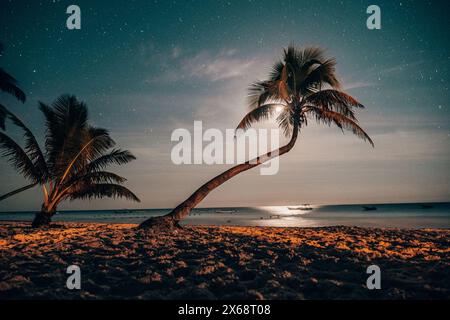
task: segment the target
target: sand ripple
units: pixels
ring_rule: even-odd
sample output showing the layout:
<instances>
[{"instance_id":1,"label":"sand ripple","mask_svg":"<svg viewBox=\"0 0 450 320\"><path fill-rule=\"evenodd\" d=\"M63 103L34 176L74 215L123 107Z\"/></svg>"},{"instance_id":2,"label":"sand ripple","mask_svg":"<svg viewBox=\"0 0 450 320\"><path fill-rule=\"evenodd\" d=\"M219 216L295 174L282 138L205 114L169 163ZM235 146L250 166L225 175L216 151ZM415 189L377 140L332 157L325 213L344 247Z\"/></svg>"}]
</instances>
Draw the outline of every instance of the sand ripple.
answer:
<instances>
[{"instance_id":1,"label":"sand ripple","mask_svg":"<svg viewBox=\"0 0 450 320\"><path fill-rule=\"evenodd\" d=\"M318 298L363 299L417 299L450 298L450 262L449 258L450 230L408 230L374 229L351 227L301 228L239 227L188 227L176 233L148 234L135 230L133 225L116 225L65 223L49 229L36 231L21 223L0 223L0 299L30 298L83 299L106 298L167 299L314 299ZM377 264L382 269L382 290L369 290L364 286L368 275L364 272L369 264ZM82 289L74 292L66 288L66 267L72 264L80 265L82 275Z\"/></svg>"}]
</instances>

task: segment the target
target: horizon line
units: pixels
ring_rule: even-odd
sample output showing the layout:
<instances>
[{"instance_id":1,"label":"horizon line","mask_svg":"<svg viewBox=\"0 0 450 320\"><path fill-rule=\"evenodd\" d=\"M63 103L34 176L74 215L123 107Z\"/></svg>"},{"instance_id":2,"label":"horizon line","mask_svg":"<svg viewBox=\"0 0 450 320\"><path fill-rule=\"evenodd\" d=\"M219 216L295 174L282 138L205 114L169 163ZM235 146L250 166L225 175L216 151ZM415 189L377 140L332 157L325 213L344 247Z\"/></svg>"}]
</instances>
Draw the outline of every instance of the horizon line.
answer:
<instances>
[{"instance_id":1,"label":"horizon line","mask_svg":"<svg viewBox=\"0 0 450 320\"><path fill-rule=\"evenodd\" d=\"M331 206L347 206L380 205L403 205L426 204L450 204L450 200L445 201L434 201L412 202L391 202L379 203L381 202L373 203L370 202L366 203L352 203L330 204L316 204L318 205L310 204L310 205L322 207ZM155 210L172 210L175 208L172 207L168 208L125 208L103 209L69 209L57 210L57 212L77 212L100 211L125 211L123 210L132 211ZM304 205L302 204L288 204L286 205L271 205L249 206L228 206L206 207L198 207L192 209L211 209L234 208L248 208L271 207L284 207L299 205ZM15 211L0 211L0 214L5 213L25 213L36 212L40 210L17 210Z\"/></svg>"}]
</instances>

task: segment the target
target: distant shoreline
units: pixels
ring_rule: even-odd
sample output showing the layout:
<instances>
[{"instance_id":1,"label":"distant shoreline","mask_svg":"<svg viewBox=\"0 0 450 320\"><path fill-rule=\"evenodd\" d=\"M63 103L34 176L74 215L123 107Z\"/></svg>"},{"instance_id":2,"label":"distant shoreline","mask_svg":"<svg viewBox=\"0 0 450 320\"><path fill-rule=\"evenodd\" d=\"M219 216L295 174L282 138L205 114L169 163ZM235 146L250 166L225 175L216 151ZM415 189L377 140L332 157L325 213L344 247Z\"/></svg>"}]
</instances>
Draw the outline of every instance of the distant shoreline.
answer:
<instances>
[{"instance_id":1,"label":"distant shoreline","mask_svg":"<svg viewBox=\"0 0 450 320\"><path fill-rule=\"evenodd\" d=\"M430 204L441 205L450 204L450 200L446 201L441 201L435 202L431 201L415 202L397 202L375 203L355 203L333 204L316 204L314 205L322 207L331 206L337 206L335 207L344 206L372 206L395 205L415 205ZM124 208L102 209L68 209L58 210L58 212L97 212L120 211L129 210L136 211L159 210L167 210L169 211L173 209L173 206L168 208ZM195 209L213 210L222 209L243 208L266 207L284 207L297 206L302 204L300 203L294 203L290 204L271 205L251 206L236 206L238 207L230 206L204 207L200 206ZM0 214L22 213L36 212L40 210L39 209L23 210L12 210L0 211Z\"/></svg>"},{"instance_id":2,"label":"distant shoreline","mask_svg":"<svg viewBox=\"0 0 450 320\"><path fill-rule=\"evenodd\" d=\"M184 228L239 228L281 229L312 229L335 228L358 228L370 230L399 231L406 231L410 230L413 231L428 230L440 232L441 231L448 232L450 228L409 228L387 227L361 227L356 225L352 226L342 225L332 225L324 227L322 226L305 227L289 226L238 226L216 225L198 225L182 224L183 229ZM50 224L50 227L42 229L45 230L57 230L68 225L77 225L81 224L87 226L106 226L110 225L115 226L122 226L132 228L136 228L139 224L128 223L124 222L89 222L55 221ZM31 229L31 221L23 220L0 220L0 228L10 225L20 224L30 228L30 230L41 231L38 229Z\"/></svg>"},{"instance_id":3,"label":"distant shoreline","mask_svg":"<svg viewBox=\"0 0 450 320\"><path fill-rule=\"evenodd\" d=\"M450 203L438 203L381 204L347 205L329 205L325 206L309 205L306 211L304 205L290 206L231 207L205 208L194 208L186 218L180 223L190 225L243 226L299 227L321 227L341 225L348 226L411 229L436 228L450 228ZM169 213L172 209L120 209L116 210L92 210L74 211L68 210L60 211L51 219L55 222L62 222L128 224L138 224L151 217L160 216ZM0 213L0 221L32 221L36 212L26 211L24 212L6 212Z\"/></svg>"}]
</instances>

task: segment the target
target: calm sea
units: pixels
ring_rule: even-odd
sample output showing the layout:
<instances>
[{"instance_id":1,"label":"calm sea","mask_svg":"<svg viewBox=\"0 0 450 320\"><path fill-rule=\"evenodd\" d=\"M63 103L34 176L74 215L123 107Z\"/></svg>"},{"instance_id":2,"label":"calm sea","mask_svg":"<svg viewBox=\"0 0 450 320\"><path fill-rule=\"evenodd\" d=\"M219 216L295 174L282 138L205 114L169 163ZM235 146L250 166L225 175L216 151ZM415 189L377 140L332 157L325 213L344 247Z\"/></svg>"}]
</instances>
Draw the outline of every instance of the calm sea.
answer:
<instances>
[{"instance_id":1,"label":"calm sea","mask_svg":"<svg viewBox=\"0 0 450 320\"><path fill-rule=\"evenodd\" d=\"M184 224L197 225L269 226L284 227L314 227L338 225L369 227L418 228L450 228L450 203L410 203L404 204L325 205L321 206L312 205L308 207L302 206L274 206L223 208L202 208L194 209L189 217L183 221ZM124 210L80 211L61 211L54 217L53 221L94 222L111 223L139 223L149 217L161 215L170 212L170 209L146 209L132 210L122 209ZM33 212L2 212L0 216L0 220L20 220L31 221L33 217ZM310 210L301 210L307 208Z\"/></svg>"}]
</instances>

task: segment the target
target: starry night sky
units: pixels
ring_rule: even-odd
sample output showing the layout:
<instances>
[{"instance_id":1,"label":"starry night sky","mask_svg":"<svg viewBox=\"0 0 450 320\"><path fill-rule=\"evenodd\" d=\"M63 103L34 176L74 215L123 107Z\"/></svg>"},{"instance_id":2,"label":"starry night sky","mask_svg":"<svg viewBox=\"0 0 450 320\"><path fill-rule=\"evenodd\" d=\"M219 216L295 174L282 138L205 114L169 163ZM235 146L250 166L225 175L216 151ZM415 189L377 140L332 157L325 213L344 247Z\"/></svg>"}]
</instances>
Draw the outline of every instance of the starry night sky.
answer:
<instances>
[{"instance_id":1,"label":"starry night sky","mask_svg":"<svg viewBox=\"0 0 450 320\"><path fill-rule=\"evenodd\" d=\"M268 1L180 1L2 1L0 5L0 39L6 47L0 65L18 79L28 98L24 105L5 94L0 94L1 102L26 121L39 137L43 137L43 117L37 109L37 101L52 102L59 94L70 93L87 102L92 123L108 129L121 148L130 149L139 159L116 171L128 178L128 186L144 200L138 205L119 200L64 203L61 208L82 209L173 207L203 183L228 166L176 166L171 163L170 152L175 143L170 141L171 131L180 127L192 129L194 120L202 120L205 128L234 128L247 110L245 106L246 88L251 82L263 78L287 44L323 46L338 61L337 69L346 90L368 108L359 113L360 122L376 142L375 150L350 134L343 135L337 129L312 125L303 130L296 147L280 160L280 172L274 176L261 176L257 170L239 175L216 190L203 202L203 206L281 205L307 202L316 204L434 201L450 201L450 107L449 102L450 22L448 6L445 1ZM40 190L31 190L0 203L0 210L28 210L40 207ZM0 195L26 183L4 160L0 160ZM366 29L366 8L372 4L380 5L382 15L382 30ZM81 7L81 30L67 30L66 7L75 3Z\"/></svg>"}]
</instances>

